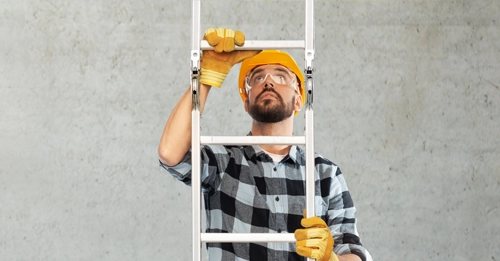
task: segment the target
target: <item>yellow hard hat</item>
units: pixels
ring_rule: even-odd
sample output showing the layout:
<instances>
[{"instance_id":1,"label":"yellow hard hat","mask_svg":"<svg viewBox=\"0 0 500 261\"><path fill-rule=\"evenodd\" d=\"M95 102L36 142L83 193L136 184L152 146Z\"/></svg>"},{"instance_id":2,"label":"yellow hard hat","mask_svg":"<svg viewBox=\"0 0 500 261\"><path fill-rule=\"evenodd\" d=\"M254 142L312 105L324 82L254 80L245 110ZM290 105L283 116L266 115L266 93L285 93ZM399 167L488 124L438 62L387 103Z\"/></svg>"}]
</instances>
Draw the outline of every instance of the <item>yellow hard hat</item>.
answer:
<instances>
[{"instance_id":1,"label":"yellow hard hat","mask_svg":"<svg viewBox=\"0 0 500 261\"><path fill-rule=\"evenodd\" d=\"M238 84L240 95L244 102L248 96L245 89L245 79L249 72L253 70L256 67L262 65L274 64L278 64L286 67L292 71L298 78L300 95L302 95L302 104L304 104L306 99L306 95L305 90L303 86L304 82L304 77L300 69L297 64L291 56L287 53L282 51L276 50L264 50L257 55L250 58L244 60L241 65L240 70Z\"/></svg>"}]
</instances>

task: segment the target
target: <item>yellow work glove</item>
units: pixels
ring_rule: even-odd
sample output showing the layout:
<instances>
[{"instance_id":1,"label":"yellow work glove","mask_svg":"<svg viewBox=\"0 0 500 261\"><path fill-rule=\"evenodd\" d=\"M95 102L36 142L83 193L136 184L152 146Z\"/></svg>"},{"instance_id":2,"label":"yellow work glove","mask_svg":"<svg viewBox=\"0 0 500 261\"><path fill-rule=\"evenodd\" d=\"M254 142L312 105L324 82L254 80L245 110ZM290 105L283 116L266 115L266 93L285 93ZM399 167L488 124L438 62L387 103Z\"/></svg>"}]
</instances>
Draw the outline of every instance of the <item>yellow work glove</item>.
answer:
<instances>
[{"instance_id":1,"label":"yellow work glove","mask_svg":"<svg viewBox=\"0 0 500 261\"><path fill-rule=\"evenodd\" d=\"M216 29L210 28L205 31L203 39L207 41L214 49L214 51L203 51L200 64L201 68L200 82L202 83L220 88L232 66L259 53L261 51L234 51L236 45L241 46L244 44L245 38L244 34L240 31L235 31L231 29L219 28Z\"/></svg>"},{"instance_id":2,"label":"yellow work glove","mask_svg":"<svg viewBox=\"0 0 500 261\"><path fill-rule=\"evenodd\" d=\"M304 213L304 217L301 221L301 225L306 229L297 229L294 233L296 240L296 252L300 255L306 257L315 259L317 261L339 261L338 257L333 251L334 242L329 228L321 218L315 216L310 218L305 218L305 211Z\"/></svg>"}]
</instances>

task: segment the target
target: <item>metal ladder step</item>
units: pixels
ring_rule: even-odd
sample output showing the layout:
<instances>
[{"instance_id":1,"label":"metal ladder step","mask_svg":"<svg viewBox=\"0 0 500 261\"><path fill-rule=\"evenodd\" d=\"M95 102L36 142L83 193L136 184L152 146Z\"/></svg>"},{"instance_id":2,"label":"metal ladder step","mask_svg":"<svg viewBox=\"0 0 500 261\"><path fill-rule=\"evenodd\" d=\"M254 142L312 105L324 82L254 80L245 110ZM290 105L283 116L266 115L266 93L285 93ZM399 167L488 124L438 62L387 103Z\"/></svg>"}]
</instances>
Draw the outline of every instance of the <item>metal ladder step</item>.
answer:
<instances>
[{"instance_id":1,"label":"metal ladder step","mask_svg":"<svg viewBox=\"0 0 500 261\"><path fill-rule=\"evenodd\" d=\"M293 233L201 233L201 241L204 242L264 242L294 242L296 241Z\"/></svg>"},{"instance_id":2,"label":"metal ladder step","mask_svg":"<svg viewBox=\"0 0 500 261\"><path fill-rule=\"evenodd\" d=\"M246 40L244 46L236 46L234 50L255 50L276 49L305 49L306 45L304 40ZM213 47L209 45L206 40L202 40L200 45L201 50L213 50Z\"/></svg>"},{"instance_id":3,"label":"metal ladder step","mask_svg":"<svg viewBox=\"0 0 500 261\"><path fill-rule=\"evenodd\" d=\"M305 136L201 136L200 139L202 145L272 145L306 145L306 140Z\"/></svg>"}]
</instances>

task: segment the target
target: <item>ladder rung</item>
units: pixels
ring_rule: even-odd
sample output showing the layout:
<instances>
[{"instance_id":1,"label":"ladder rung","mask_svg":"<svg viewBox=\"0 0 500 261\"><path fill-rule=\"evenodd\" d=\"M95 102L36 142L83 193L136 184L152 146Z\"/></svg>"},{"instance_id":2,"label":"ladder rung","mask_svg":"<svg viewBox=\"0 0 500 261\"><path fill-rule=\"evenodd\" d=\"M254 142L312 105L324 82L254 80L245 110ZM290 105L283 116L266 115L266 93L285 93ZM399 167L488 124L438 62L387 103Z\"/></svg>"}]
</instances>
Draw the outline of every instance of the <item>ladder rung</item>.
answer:
<instances>
[{"instance_id":1,"label":"ladder rung","mask_svg":"<svg viewBox=\"0 0 500 261\"><path fill-rule=\"evenodd\" d=\"M270 145L274 144L283 145L305 145L306 140L304 136L200 136L200 143L204 145Z\"/></svg>"},{"instance_id":2,"label":"ladder rung","mask_svg":"<svg viewBox=\"0 0 500 261\"><path fill-rule=\"evenodd\" d=\"M201 241L204 242L295 242L296 240L293 233L201 233Z\"/></svg>"},{"instance_id":3,"label":"ladder rung","mask_svg":"<svg viewBox=\"0 0 500 261\"><path fill-rule=\"evenodd\" d=\"M244 46L240 47L236 46L235 50L254 50L275 49L305 49L305 40L246 40ZM213 47L210 46L206 40L201 40L201 50L213 50Z\"/></svg>"}]
</instances>

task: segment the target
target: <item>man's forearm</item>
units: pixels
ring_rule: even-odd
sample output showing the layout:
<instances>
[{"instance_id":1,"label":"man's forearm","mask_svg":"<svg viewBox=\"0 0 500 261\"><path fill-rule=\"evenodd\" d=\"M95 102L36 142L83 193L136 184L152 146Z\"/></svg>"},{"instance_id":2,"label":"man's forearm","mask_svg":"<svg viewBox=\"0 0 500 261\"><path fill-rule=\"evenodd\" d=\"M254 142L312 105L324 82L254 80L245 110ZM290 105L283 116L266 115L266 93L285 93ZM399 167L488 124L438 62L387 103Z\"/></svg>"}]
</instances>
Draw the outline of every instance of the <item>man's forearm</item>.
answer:
<instances>
[{"instance_id":1,"label":"man's forearm","mask_svg":"<svg viewBox=\"0 0 500 261\"><path fill-rule=\"evenodd\" d=\"M173 166L179 163L182 158L191 146L191 123L192 101L192 95L191 88L188 88L176 105L171 114L165 126L158 149L159 158L165 165ZM199 92L200 108L200 112L202 112L211 86L200 84Z\"/></svg>"},{"instance_id":2,"label":"man's forearm","mask_svg":"<svg viewBox=\"0 0 500 261\"><path fill-rule=\"evenodd\" d=\"M339 257L339 261L361 261L361 258L359 256L352 254L347 254L343 255L336 255Z\"/></svg>"}]
</instances>

